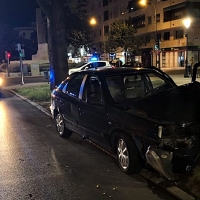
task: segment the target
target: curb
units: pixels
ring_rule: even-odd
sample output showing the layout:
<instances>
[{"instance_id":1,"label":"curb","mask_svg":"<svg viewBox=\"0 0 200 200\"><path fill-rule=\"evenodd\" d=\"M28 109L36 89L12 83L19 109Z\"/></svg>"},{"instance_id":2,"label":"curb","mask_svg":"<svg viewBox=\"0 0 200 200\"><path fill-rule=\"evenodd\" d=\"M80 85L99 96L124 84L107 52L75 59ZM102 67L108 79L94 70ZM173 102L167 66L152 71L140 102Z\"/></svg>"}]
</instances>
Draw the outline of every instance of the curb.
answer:
<instances>
[{"instance_id":1,"label":"curb","mask_svg":"<svg viewBox=\"0 0 200 200\"><path fill-rule=\"evenodd\" d=\"M197 199L193 196L189 194L173 184L169 183L169 181L167 181L163 178L162 177L158 177L154 174L146 170L143 170L141 173L142 176L153 183L165 190L172 195L177 198L181 200L195 200Z\"/></svg>"},{"instance_id":2,"label":"curb","mask_svg":"<svg viewBox=\"0 0 200 200\"><path fill-rule=\"evenodd\" d=\"M195 200L197 199L193 196L187 193L178 187L174 185L171 184L163 178L161 177L157 177L155 174L144 169L140 174L146 179L168 192L175 197L181 200ZM9 91L13 93L17 96L26 101L32 105L34 106L45 114L49 116L50 117L52 117L50 113L45 108L34 102L20 95L11 89L10 90L8 89Z\"/></svg>"},{"instance_id":3,"label":"curb","mask_svg":"<svg viewBox=\"0 0 200 200\"><path fill-rule=\"evenodd\" d=\"M20 95L11 89L9 91L13 93L17 96L26 101L37 108L38 109L50 117L52 117L51 114L47 111L48 110L38 104Z\"/></svg>"}]
</instances>

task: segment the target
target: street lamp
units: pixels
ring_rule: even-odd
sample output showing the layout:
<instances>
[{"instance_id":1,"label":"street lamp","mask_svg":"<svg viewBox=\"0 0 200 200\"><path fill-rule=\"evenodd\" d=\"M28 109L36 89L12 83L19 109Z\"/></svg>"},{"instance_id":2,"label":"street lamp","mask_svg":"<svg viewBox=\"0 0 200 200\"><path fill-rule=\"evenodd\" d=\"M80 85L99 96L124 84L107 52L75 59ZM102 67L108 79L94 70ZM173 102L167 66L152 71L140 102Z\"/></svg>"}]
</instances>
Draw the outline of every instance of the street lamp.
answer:
<instances>
[{"instance_id":1,"label":"street lamp","mask_svg":"<svg viewBox=\"0 0 200 200\"><path fill-rule=\"evenodd\" d=\"M103 23L101 23L102 25L102 33L103 47L103 54L105 57L105 43L104 32L104 28ZM93 16L89 21L90 25L92 26L96 26L98 22L97 21ZM106 57L106 59L107 59L107 58Z\"/></svg>"},{"instance_id":2,"label":"street lamp","mask_svg":"<svg viewBox=\"0 0 200 200\"><path fill-rule=\"evenodd\" d=\"M92 17L89 22L91 26L93 26L97 24L97 23L96 19Z\"/></svg>"},{"instance_id":3,"label":"street lamp","mask_svg":"<svg viewBox=\"0 0 200 200\"><path fill-rule=\"evenodd\" d=\"M148 4L146 3L151 3L154 8L154 12L155 18L154 16L155 24L155 43L156 59L156 67L160 69L160 51L159 53L160 47L160 42L158 38L157 37L157 10L155 4L150 0L140 0L139 3L140 5L145 6ZM153 49L154 51L154 46Z\"/></svg>"},{"instance_id":4,"label":"street lamp","mask_svg":"<svg viewBox=\"0 0 200 200\"><path fill-rule=\"evenodd\" d=\"M185 72L184 77L189 77L188 65L187 67L188 63L188 30L190 26L191 22L191 19L188 17L184 19L183 22L184 25L186 29L187 30L185 34L186 40L186 52L185 67Z\"/></svg>"}]
</instances>

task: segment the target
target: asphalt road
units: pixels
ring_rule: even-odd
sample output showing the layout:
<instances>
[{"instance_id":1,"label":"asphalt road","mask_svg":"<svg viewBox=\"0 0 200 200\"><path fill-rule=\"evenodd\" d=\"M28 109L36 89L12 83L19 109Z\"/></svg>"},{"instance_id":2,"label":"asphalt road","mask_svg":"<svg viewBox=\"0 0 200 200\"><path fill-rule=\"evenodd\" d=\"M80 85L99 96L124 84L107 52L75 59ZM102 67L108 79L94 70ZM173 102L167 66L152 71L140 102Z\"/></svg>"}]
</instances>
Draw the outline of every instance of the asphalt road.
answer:
<instances>
[{"instance_id":1,"label":"asphalt road","mask_svg":"<svg viewBox=\"0 0 200 200\"><path fill-rule=\"evenodd\" d=\"M113 158L86 141L81 140L81 138L74 133L70 139L62 139L56 133L53 119L46 115L30 104L8 91L3 90L3 96L0 100L0 117L1 121L0 132L0 156L1 160L0 165L0 200L30 200L28 199L41 200L45 199L51 200L79 200L102 200L106 199L123 200L144 200L148 199L155 200L172 200L176 199L155 185L150 184L139 174L128 176L121 172Z\"/></svg>"}]
</instances>

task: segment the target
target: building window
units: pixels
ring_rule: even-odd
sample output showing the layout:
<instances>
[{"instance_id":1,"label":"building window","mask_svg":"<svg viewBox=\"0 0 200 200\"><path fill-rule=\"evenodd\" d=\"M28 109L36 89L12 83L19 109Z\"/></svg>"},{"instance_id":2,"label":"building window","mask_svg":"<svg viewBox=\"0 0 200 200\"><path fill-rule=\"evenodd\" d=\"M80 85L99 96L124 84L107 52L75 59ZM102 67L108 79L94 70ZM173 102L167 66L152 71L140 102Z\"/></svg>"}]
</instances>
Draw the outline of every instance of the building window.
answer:
<instances>
[{"instance_id":1,"label":"building window","mask_svg":"<svg viewBox=\"0 0 200 200\"><path fill-rule=\"evenodd\" d=\"M164 32L164 40L170 40L170 32Z\"/></svg>"},{"instance_id":2,"label":"building window","mask_svg":"<svg viewBox=\"0 0 200 200\"><path fill-rule=\"evenodd\" d=\"M160 40L161 40L161 33L158 33L157 35L157 39Z\"/></svg>"},{"instance_id":3,"label":"building window","mask_svg":"<svg viewBox=\"0 0 200 200\"><path fill-rule=\"evenodd\" d=\"M105 21L109 20L109 14L108 10L106 11L104 11L104 21Z\"/></svg>"},{"instance_id":4,"label":"building window","mask_svg":"<svg viewBox=\"0 0 200 200\"><path fill-rule=\"evenodd\" d=\"M108 0L103 0L103 7L107 6L108 4Z\"/></svg>"},{"instance_id":5,"label":"building window","mask_svg":"<svg viewBox=\"0 0 200 200\"><path fill-rule=\"evenodd\" d=\"M145 15L140 15L142 16L138 16L131 19L132 21L133 26L136 28L140 28L145 27Z\"/></svg>"},{"instance_id":6,"label":"building window","mask_svg":"<svg viewBox=\"0 0 200 200\"><path fill-rule=\"evenodd\" d=\"M156 17L156 22L160 22L160 14L157 14Z\"/></svg>"},{"instance_id":7,"label":"building window","mask_svg":"<svg viewBox=\"0 0 200 200\"><path fill-rule=\"evenodd\" d=\"M142 9L142 5L141 7L138 2L135 0L130 0L128 3L127 8L129 11L129 13L133 12L137 10Z\"/></svg>"},{"instance_id":8,"label":"building window","mask_svg":"<svg viewBox=\"0 0 200 200\"><path fill-rule=\"evenodd\" d=\"M146 35L145 38L145 43L149 43L150 41L150 35Z\"/></svg>"},{"instance_id":9,"label":"building window","mask_svg":"<svg viewBox=\"0 0 200 200\"><path fill-rule=\"evenodd\" d=\"M148 24L152 24L152 17L150 15L148 18Z\"/></svg>"},{"instance_id":10,"label":"building window","mask_svg":"<svg viewBox=\"0 0 200 200\"><path fill-rule=\"evenodd\" d=\"M176 37L175 35L176 39L178 39L183 38L183 34L184 36L183 30L177 30L176 33Z\"/></svg>"},{"instance_id":11,"label":"building window","mask_svg":"<svg viewBox=\"0 0 200 200\"><path fill-rule=\"evenodd\" d=\"M164 22L166 22L179 19L183 18L187 13L186 3L185 2L183 3L178 4L168 7L164 8Z\"/></svg>"}]
</instances>

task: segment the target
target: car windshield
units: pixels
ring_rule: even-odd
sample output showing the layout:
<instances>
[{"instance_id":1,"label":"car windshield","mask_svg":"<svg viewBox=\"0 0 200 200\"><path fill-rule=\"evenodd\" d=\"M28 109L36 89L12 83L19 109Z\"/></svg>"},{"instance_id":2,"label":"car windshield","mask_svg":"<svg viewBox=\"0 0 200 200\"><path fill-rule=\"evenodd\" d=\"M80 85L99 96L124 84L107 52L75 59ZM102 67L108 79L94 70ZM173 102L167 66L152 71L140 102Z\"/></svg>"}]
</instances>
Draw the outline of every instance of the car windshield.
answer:
<instances>
[{"instance_id":1,"label":"car windshield","mask_svg":"<svg viewBox=\"0 0 200 200\"><path fill-rule=\"evenodd\" d=\"M132 100L157 92L163 91L170 88L174 87L174 85L169 82L155 73L149 73L134 74L124 75L125 74L114 76L112 76L106 77L106 83L110 94L112 98L115 102L121 103L130 102L130 100Z\"/></svg>"},{"instance_id":2,"label":"car windshield","mask_svg":"<svg viewBox=\"0 0 200 200\"><path fill-rule=\"evenodd\" d=\"M75 68L79 68L88 63L86 62L82 62L78 64Z\"/></svg>"}]
</instances>

